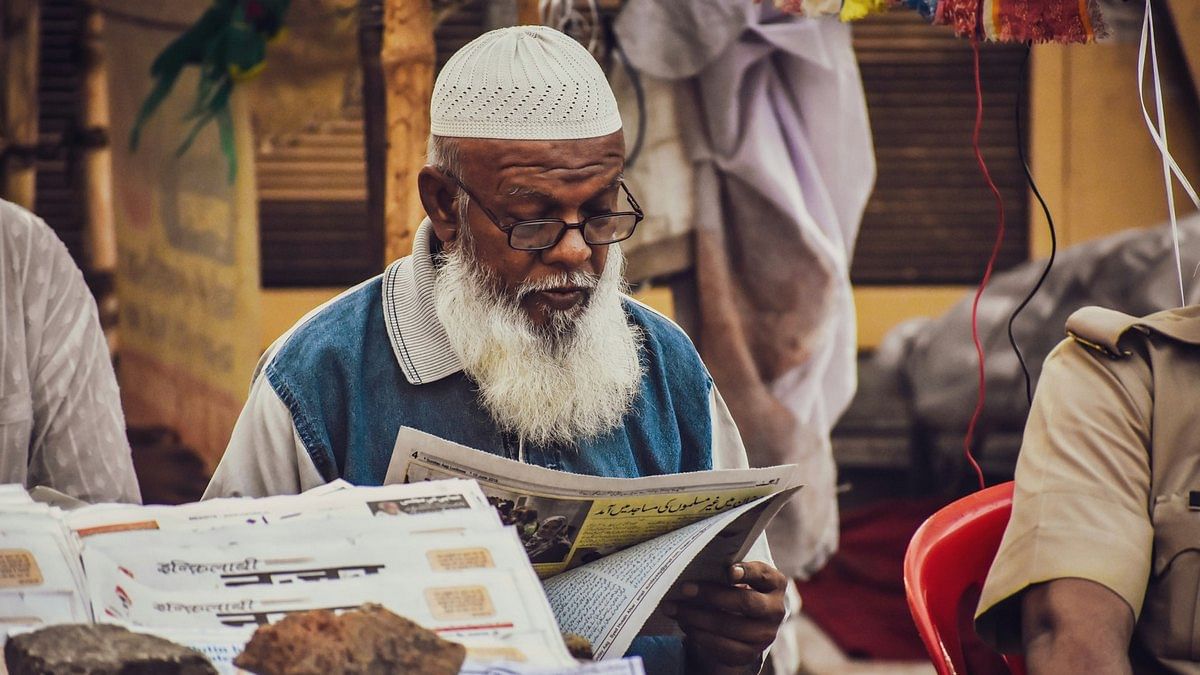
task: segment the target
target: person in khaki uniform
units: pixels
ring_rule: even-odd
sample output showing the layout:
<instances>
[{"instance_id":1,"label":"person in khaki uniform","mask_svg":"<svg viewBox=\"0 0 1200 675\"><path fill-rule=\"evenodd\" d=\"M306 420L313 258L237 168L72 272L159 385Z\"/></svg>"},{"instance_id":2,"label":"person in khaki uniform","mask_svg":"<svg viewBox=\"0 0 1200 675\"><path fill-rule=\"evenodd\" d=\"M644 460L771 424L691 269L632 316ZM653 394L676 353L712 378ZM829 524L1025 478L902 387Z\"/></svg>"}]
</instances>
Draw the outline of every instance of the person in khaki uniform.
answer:
<instances>
[{"instance_id":1,"label":"person in khaki uniform","mask_svg":"<svg viewBox=\"0 0 1200 675\"><path fill-rule=\"evenodd\" d=\"M1200 673L1200 305L1135 317L1096 307L1080 309L1067 320L1068 337L1047 358L1027 425L1017 466L1012 516L984 587L976 616L976 629L984 639L1004 652L1024 652L1031 673Z\"/></svg>"}]
</instances>

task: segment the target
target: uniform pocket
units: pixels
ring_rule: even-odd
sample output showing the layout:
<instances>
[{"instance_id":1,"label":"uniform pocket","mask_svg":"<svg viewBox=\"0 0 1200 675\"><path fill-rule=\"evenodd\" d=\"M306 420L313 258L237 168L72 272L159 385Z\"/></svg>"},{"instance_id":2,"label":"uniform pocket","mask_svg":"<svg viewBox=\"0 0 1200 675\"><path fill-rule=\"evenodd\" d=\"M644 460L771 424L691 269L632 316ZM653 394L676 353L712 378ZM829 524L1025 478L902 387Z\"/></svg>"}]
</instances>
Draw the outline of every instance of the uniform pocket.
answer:
<instances>
[{"instance_id":1,"label":"uniform pocket","mask_svg":"<svg viewBox=\"0 0 1200 675\"><path fill-rule=\"evenodd\" d=\"M1200 510L1189 510L1187 493L1170 496L1155 505L1153 515L1154 536L1153 569L1139 623L1139 632L1145 644L1158 656L1173 659L1200 660L1200 642L1197 638L1200 621L1197 613L1200 596Z\"/></svg>"}]
</instances>

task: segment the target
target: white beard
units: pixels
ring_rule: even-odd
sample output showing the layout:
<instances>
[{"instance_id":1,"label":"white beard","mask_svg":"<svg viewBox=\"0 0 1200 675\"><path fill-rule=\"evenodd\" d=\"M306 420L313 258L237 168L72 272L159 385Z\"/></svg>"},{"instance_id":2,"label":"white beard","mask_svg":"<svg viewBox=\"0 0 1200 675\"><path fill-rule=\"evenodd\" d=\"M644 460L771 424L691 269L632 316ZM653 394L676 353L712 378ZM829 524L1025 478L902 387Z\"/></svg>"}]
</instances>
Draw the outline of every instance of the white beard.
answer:
<instances>
[{"instance_id":1,"label":"white beard","mask_svg":"<svg viewBox=\"0 0 1200 675\"><path fill-rule=\"evenodd\" d=\"M442 255L434 286L435 310L466 373L478 384L482 404L501 428L537 445L556 443L570 446L618 427L638 392L643 371L639 358L642 333L628 322L621 303L621 275L624 261L617 246L611 246L605 270L599 277L578 272L518 288L515 299L498 291L493 277L476 263L468 241ZM567 312L554 312L548 326L536 328L518 303L527 293L557 286L594 287L587 305Z\"/></svg>"}]
</instances>

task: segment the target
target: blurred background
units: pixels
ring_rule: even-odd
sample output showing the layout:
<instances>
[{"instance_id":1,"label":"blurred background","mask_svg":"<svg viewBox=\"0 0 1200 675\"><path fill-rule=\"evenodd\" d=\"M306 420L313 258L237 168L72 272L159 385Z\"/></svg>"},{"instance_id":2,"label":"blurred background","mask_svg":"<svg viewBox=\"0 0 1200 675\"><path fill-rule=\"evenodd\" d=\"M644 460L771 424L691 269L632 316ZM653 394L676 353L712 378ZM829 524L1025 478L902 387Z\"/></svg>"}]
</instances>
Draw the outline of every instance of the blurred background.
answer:
<instances>
[{"instance_id":1,"label":"blurred background","mask_svg":"<svg viewBox=\"0 0 1200 675\"><path fill-rule=\"evenodd\" d=\"M199 82L193 68L183 70L173 93L146 123L136 152L128 141L141 104L153 86L149 64L209 7L210 2L138 0L3 0L3 198L22 204L46 220L71 251L96 297L119 375L134 454L147 503L176 503L197 499L229 436L260 353L303 315L405 254L420 214L410 185L423 160L430 78L455 49L492 27L545 20L534 1L486 0L395 3L378 0L292 0L283 38L263 46L262 73L235 72L228 138L209 123L181 155ZM810 672L927 672L904 601L899 564L911 533L935 509L976 486L963 457L963 438L978 388L968 305L994 244L998 212L971 150L977 101L970 43L913 12L899 9L865 18L848 28L870 129L874 184L847 246L857 390L845 412L829 419L841 532L840 551L800 585L809 622L806 665ZM988 401L973 445L989 483L1011 478L1027 406L1024 375L1008 340L1008 318L1039 277L1052 247L1047 221L1025 178L1023 155L1053 218L1059 257L1046 285L1013 326L1034 380L1073 308L1102 303L1137 314L1178 304L1160 156L1149 136L1140 106L1137 68L1142 2L1102 2L1111 37L1094 45L982 45L980 61L984 119L979 143L1004 204L1007 231L992 284L978 315L988 359ZM680 113L689 83L638 71L619 51L613 26L625 2L600 0L573 4L578 17L564 25L590 46L611 75L626 122L627 143L639 156L628 177L649 218L627 248L629 281L638 297L689 327L696 311L696 224L703 219L687 159L689 130ZM1200 7L1189 0L1154 0L1162 89L1172 152L1188 176L1200 174ZM1181 265L1187 278L1200 260L1200 248L1184 246ZM1200 222L1190 215L1181 221L1183 242L1196 244Z\"/></svg>"}]
</instances>

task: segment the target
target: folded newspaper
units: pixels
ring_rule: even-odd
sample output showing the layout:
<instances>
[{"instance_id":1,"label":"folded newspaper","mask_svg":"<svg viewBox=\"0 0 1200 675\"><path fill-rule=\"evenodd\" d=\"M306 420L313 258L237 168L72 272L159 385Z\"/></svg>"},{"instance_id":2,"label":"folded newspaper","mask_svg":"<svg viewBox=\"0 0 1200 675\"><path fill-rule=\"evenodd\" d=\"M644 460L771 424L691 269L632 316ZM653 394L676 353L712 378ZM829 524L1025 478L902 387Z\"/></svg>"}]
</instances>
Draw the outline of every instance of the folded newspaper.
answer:
<instances>
[{"instance_id":1,"label":"folded newspaper","mask_svg":"<svg viewBox=\"0 0 1200 675\"><path fill-rule=\"evenodd\" d=\"M410 428L400 429L384 484L411 483L458 478L473 478L505 524L515 527L523 548L543 582L546 595L562 630L588 638L598 659L621 656L638 634L671 634L678 631L674 622L655 611L662 599L678 581L724 580L729 563L746 560L772 517L801 486L796 465L688 473L629 479L583 476L528 465L462 446Z\"/></svg>"},{"instance_id":2,"label":"folded newspaper","mask_svg":"<svg viewBox=\"0 0 1200 675\"><path fill-rule=\"evenodd\" d=\"M468 648L468 661L462 672L641 674L640 661L630 659L597 664L577 664L566 651L557 623L514 527L505 527L475 481L448 480L411 485L357 488L339 480L300 495L252 499L222 499L176 507L99 505L68 511L31 501L20 486L0 486L0 636L52 623L106 622L161 636L203 651L223 672L237 672L232 663L256 627L298 611L348 608L375 601Z\"/></svg>"}]
</instances>

